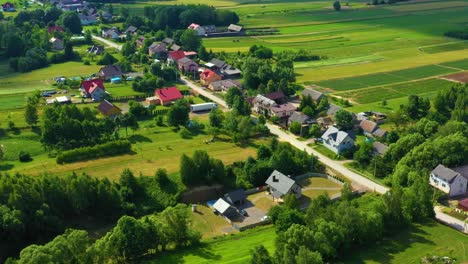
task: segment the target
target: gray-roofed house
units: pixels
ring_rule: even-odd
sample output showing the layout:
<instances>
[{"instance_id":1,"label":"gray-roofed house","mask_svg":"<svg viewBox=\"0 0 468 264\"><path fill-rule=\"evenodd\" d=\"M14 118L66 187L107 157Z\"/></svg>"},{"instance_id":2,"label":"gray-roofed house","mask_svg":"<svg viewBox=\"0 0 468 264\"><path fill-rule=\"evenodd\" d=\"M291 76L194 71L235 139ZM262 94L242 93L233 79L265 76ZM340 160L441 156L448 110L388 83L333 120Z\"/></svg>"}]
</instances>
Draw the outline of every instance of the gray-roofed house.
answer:
<instances>
[{"instance_id":1,"label":"gray-roofed house","mask_svg":"<svg viewBox=\"0 0 468 264\"><path fill-rule=\"evenodd\" d=\"M229 79L224 79L226 80L218 80L220 81L211 82L207 87L213 91L225 91L232 87L239 88L237 89L242 89L242 87L240 83L238 81Z\"/></svg>"},{"instance_id":2,"label":"gray-roofed house","mask_svg":"<svg viewBox=\"0 0 468 264\"><path fill-rule=\"evenodd\" d=\"M221 60L214 58L209 62L214 65L212 68L212 69L217 70L221 70L225 68L228 64Z\"/></svg>"},{"instance_id":3,"label":"gray-roofed house","mask_svg":"<svg viewBox=\"0 0 468 264\"><path fill-rule=\"evenodd\" d=\"M208 25L204 26L200 26L205 30L205 34L209 34L216 33L217 30L215 25Z\"/></svg>"},{"instance_id":4,"label":"gray-roofed house","mask_svg":"<svg viewBox=\"0 0 468 264\"><path fill-rule=\"evenodd\" d=\"M247 196L244 190L242 189L237 189L237 190L227 193L224 196L224 200L233 205L240 205L244 204L245 200L246 200Z\"/></svg>"},{"instance_id":5,"label":"gray-roofed house","mask_svg":"<svg viewBox=\"0 0 468 264\"><path fill-rule=\"evenodd\" d=\"M279 199L288 194L295 194L296 198L300 198L302 193L301 187L295 181L289 177L276 170L274 170L266 181L268 187L270 192L274 198Z\"/></svg>"},{"instance_id":6,"label":"gray-roofed house","mask_svg":"<svg viewBox=\"0 0 468 264\"><path fill-rule=\"evenodd\" d=\"M288 118L295 112L296 108L295 106L289 103L285 103L287 104L282 104L270 107L270 116L276 116L280 118Z\"/></svg>"},{"instance_id":7,"label":"gray-roofed house","mask_svg":"<svg viewBox=\"0 0 468 264\"><path fill-rule=\"evenodd\" d=\"M114 77L122 77L123 74L121 69L120 66L116 65L108 65L106 66L101 68L98 74L102 80L109 80Z\"/></svg>"},{"instance_id":8,"label":"gray-roofed house","mask_svg":"<svg viewBox=\"0 0 468 264\"><path fill-rule=\"evenodd\" d=\"M384 144L377 141L374 141L373 144L373 154L379 156L383 156L387 150L388 148L388 146Z\"/></svg>"},{"instance_id":9,"label":"gray-roofed house","mask_svg":"<svg viewBox=\"0 0 468 264\"><path fill-rule=\"evenodd\" d=\"M378 127L380 126L376 123L372 121L368 120L361 120L359 124L359 128L362 130L365 135L373 137L373 136L381 138L385 136L387 132L387 131Z\"/></svg>"},{"instance_id":10,"label":"gray-roofed house","mask_svg":"<svg viewBox=\"0 0 468 264\"><path fill-rule=\"evenodd\" d=\"M303 90L301 94L303 96L301 97L310 96L313 101L317 103L321 102L320 101L325 95L322 93L312 89L307 88Z\"/></svg>"},{"instance_id":11,"label":"gray-roofed house","mask_svg":"<svg viewBox=\"0 0 468 264\"><path fill-rule=\"evenodd\" d=\"M332 116L334 116L339 110L343 110L344 109L338 106L333 104L329 104L329 107L327 111L327 115Z\"/></svg>"},{"instance_id":12,"label":"gray-roofed house","mask_svg":"<svg viewBox=\"0 0 468 264\"><path fill-rule=\"evenodd\" d=\"M354 147L354 141L351 136L347 133L343 131L338 130L336 127L332 126L331 125L321 137L323 141L323 145L334 152L334 153L339 154L345 150L349 149L353 147Z\"/></svg>"},{"instance_id":13,"label":"gray-roofed house","mask_svg":"<svg viewBox=\"0 0 468 264\"><path fill-rule=\"evenodd\" d=\"M435 169L431 171L429 178L429 184L445 193L450 197L458 196L466 194L467 190L468 176L468 165L452 169L448 168L441 164L439 164Z\"/></svg>"},{"instance_id":14,"label":"gray-roofed house","mask_svg":"<svg viewBox=\"0 0 468 264\"><path fill-rule=\"evenodd\" d=\"M173 51L177 51L181 50L182 47L176 44L174 44L169 48Z\"/></svg>"},{"instance_id":15,"label":"gray-roofed house","mask_svg":"<svg viewBox=\"0 0 468 264\"><path fill-rule=\"evenodd\" d=\"M198 64L192 60L186 57L180 58L182 59L177 60L178 69L182 71L182 69L186 72L194 72L198 71Z\"/></svg>"},{"instance_id":16,"label":"gray-roofed house","mask_svg":"<svg viewBox=\"0 0 468 264\"><path fill-rule=\"evenodd\" d=\"M230 24L228 27L228 31L231 32L241 32L243 28L242 26L234 24Z\"/></svg>"},{"instance_id":17,"label":"gray-roofed house","mask_svg":"<svg viewBox=\"0 0 468 264\"><path fill-rule=\"evenodd\" d=\"M80 21L81 25L89 25L97 23L97 16L95 15L88 15L80 14L79 16L78 14Z\"/></svg>"},{"instance_id":18,"label":"gray-roofed house","mask_svg":"<svg viewBox=\"0 0 468 264\"><path fill-rule=\"evenodd\" d=\"M164 43L168 46L172 46L170 45L174 44L174 40L169 38L165 38L161 41Z\"/></svg>"},{"instance_id":19,"label":"gray-roofed house","mask_svg":"<svg viewBox=\"0 0 468 264\"><path fill-rule=\"evenodd\" d=\"M230 204L222 198L220 198L213 204L213 208L220 214L228 218L234 216L238 214L237 210Z\"/></svg>"},{"instance_id":20,"label":"gray-roofed house","mask_svg":"<svg viewBox=\"0 0 468 264\"><path fill-rule=\"evenodd\" d=\"M165 43L159 43L153 42L148 48L148 52L150 56L155 57L166 57L168 53L168 51Z\"/></svg>"},{"instance_id":21,"label":"gray-roofed house","mask_svg":"<svg viewBox=\"0 0 468 264\"><path fill-rule=\"evenodd\" d=\"M96 45L92 45L94 46L89 47L87 50L88 53L92 53L97 55L101 55L104 51L104 46Z\"/></svg>"},{"instance_id":22,"label":"gray-roofed house","mask_svg":"<svg viewBox=\"0 0 468 264\"><path fill-rule=\"evenodd\" d=\"M288 119L288 125L290 125L294 122L297 122L301 124L302 125L310 125L308 124L312 123L312 119L307 115L300 112L295 111Z\"/></svg>"},{"instance_id":23,"label":"gray-roofed house","mask_svg":"<svg viewBox=\"0 0 468 264\"><path fill-rule=\"evenodd\" d=\"M123 32L126 36L126 34L130 34L133 35L137 33L137 27L133 26L130 26Z\"/></svg>"}]
</instances>

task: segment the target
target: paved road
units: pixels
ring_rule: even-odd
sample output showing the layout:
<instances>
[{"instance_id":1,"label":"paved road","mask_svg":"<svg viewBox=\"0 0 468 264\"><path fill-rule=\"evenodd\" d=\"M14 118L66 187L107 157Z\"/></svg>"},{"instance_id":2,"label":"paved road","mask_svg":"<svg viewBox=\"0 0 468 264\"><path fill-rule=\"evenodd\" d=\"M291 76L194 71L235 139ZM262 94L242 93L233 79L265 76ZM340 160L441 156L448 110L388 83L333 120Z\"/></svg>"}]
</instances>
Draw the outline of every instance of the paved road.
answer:
<instances>
[{"instance_id":1,"label":"paved road","mask_svg":"<svg viewBox=\"0 0 468 264\"><path fill-rule=\"evenodd\" d=\"M118 44L101 37L94 35L92 35L92 38L109 46L118 50L120 50L122 49L122 45Z\"/></svg>"},{"instance_id":2,"label":"paved road","mask_svg":"<svg viewBox=\"0 0 468 264\"><path fill-rule=\"evenodd\" d=\"M183 76L182 75L180 79L182 83L183 83L200 94L208 98L219 105L227 109L228 109L228 106L224 100L214 95L210 92L207 91L203 88L187 79L187 78Z\"/></svg>"},{"instance_id":3,"label":"paved road","mask_svg":"<svg viewBox=\"0 0 468 264\"><path fill-rule=\"evenodd\" d=\"M435 216L438 220L447 225L452 227L452 228L456 229L461 232L468 234L468 226L462 221L453 217L442 212L440 207L435 205L434 209L436 216Z\"/></svg>"}]
</instances>

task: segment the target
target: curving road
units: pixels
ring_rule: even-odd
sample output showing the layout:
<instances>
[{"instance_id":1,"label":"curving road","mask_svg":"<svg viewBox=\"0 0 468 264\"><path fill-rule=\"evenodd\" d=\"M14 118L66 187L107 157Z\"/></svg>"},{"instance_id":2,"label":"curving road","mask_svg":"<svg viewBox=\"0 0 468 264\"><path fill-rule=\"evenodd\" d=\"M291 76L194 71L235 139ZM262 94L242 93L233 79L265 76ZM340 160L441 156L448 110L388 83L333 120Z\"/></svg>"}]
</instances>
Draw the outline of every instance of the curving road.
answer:
<instances>
[{"instance_id":1,"label":"curving road","mask_svg":"<svg viewBox=\"0 0 468 264\"><path fill-rule=\"evenodd\" d=\"M92 35L92 38L107 45L108 46L109 46L118 50L120 50L122 49L122 45L118 44L101 37L94 35Z\"/></svg>"}]
</instances>

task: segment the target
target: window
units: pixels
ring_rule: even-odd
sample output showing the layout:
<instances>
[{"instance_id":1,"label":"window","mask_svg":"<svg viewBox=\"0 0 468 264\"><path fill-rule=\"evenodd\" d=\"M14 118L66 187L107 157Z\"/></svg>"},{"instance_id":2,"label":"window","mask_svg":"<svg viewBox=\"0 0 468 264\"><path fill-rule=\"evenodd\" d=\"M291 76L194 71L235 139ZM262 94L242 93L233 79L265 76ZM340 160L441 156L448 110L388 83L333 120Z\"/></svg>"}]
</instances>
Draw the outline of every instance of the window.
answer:
<instances>
[{"instance_id":1,"label":"window","mask_svg":"<svg viewBox=\"0 0 468 264\"><path fill-rule=\"evenodd\" d=\"M446 186L443 182L442 187L444 187L445 189Z\"/></svg>"}]
</instances>

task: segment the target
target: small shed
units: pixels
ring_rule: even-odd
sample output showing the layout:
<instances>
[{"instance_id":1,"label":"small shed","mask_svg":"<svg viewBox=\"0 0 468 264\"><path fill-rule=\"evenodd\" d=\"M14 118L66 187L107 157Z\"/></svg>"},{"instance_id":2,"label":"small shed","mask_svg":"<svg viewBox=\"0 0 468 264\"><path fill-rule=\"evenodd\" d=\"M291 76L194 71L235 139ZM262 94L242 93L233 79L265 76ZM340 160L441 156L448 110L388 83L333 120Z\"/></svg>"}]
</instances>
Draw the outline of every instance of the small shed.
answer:
<instances>
[{"instance_id":1,"label":"small shed","mask_svg":"<svg viewBox=\"0 0 468 264\"><path fill-rule=\"evenodd\" d=\"M239 206L240 205L244 204L245 201L247 196L244 190L243 189L239 189L225 194L224 197L225 200L231 204Z\"/></svg>"},{"instance_id":2,"label":"small shed","mask_svg":"<svg viewBox=\"0 0 468 264\"><path fill-rule=\"evenodd\" d=\"M237 214L237 210L222 198L219 198L213 205L213 207L217 212L226 217L231 217L236 215Z\"/></svg>"},{"instance_id":3,"label":"small shed","mask_svg":"<svg viewBox=\"0 0 468 264\"><path fill-rule=\"evenodd\" d=\"M145 101L146 104L149 105L155 105L160 104L160 99L158 97L154 96L152 97L147 97Z\"/></svg>"},{"instance_id":4,"label":"small shed","mask_svg":"<svg viewBox=\"0 0 468 264\"><path fill-rule=\"evenodd\" d=\"M116 84L116 83L120 83L122 81L121 77L114 77L110 79L110 82Z\"/></svg>"}]
</instances>

